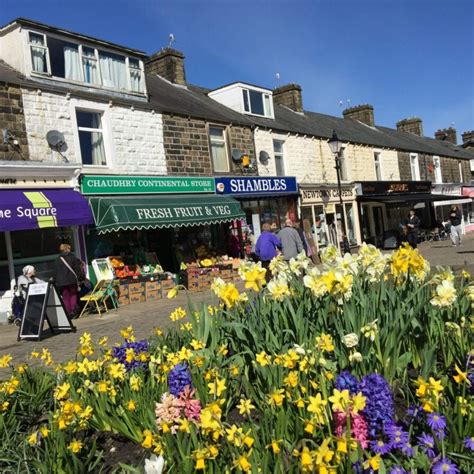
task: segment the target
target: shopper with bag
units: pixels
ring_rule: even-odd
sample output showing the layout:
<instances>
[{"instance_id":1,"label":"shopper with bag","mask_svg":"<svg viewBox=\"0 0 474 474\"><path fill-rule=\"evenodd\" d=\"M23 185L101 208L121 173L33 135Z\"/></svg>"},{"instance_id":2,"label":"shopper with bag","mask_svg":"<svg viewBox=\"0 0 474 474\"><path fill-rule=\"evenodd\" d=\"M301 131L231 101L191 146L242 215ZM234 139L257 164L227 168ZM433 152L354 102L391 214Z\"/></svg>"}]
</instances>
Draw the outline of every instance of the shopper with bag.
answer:
<instances>
[{"instance_id":1,"label":"shopper with bag","mask_svg":"<svg viewBox=\"0 0 474 474\"><path fill-rule=\"evenodd\" d=\"M60 293L67 313L69 317L73 318L78 315L78 290L85 278L81 260L75 257L71 252L71 248L69 244L60 244L60 254L55 263L54 281Z\"/></svg>"}]
</instances>

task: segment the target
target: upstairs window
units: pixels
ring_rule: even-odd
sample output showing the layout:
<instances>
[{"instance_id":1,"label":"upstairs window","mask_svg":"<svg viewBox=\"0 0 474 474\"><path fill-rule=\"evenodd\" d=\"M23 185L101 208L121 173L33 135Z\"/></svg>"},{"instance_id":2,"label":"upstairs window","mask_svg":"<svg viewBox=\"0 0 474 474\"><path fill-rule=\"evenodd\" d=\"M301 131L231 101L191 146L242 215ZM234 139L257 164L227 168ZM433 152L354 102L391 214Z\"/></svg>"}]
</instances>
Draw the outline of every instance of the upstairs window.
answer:
<instances>
[{"instance_id":1,"label":"upstairs window","mask_svg":"<svg viewBox=\"0 0 474 474\"><path fill-rule=\"evenodd\" d=\"M46 45L46 39L45 35L32 32L28 32L28 40L31 54L32 68L34 72L47 74L49 73L48 60L48 49Z\"/></svg>"},{"instance_id":2,"label":"upstairs window","mask_svg":"<svg viewBox=\"0 0 474 474\"><path fill-rule=\"evenodd\" d=\"M415 181L419 181L420 179L420 173L418 155L416 154L410 154L410 163L412 180Z\"/></svg>"},{"instance_id":3,"label":"upstairs window","mask_svg":"<svg viewBox=\"0 0 474 474\"><path fill-rule=\"evenodd\" d=\"M381 181L382 179L382 174L380 157L380 153L376 152L374 154L374 164L375 168L376 178L377 181Z\"/></svg>"},{"instance_id":4,"label":"upstairs window","mask_svg":"<svg viewBox=\"0 0 474 474\"><path fill-rule=\"evenodd\" d=\"M279 140L273 140L274 156L276 172L277 177L278 176L285 176L283 146L284 142Z\"/></svg>"},{"instance_id":5,"label":"upstairs window","mask_svg":"<svg viewBox=\"0 0 474 474\"><path fill-rule=\"evenodd\" d=\"M340 176L341 181L348 181L347 163L346 160L345 153L345 149L344 147L340 149L338 160L339 158Z\"/></svg>"},{"instance_id":6,"label":"upstairs window","mask_svg":"<svg viewBox=\"0 0 474 474\"><path fill-rule=\"evenodd\" d=\"M227 148L225 136L225 131L223 127L210 126L209 129L209 134L211 153L213 168L215 172L229 172L229 163L227 153Z\"/></svg>"},{"instance_id":7,"label":"upstairs window","mask_svg":"<svg viewBox=\"0 0 474 474\"><path fill-rule=\"evenodd\" d=\"M257 91L250 89L242 89L243 97L244 111L251 114L255 115L271 117L273 113L271 105L271 96L267 94Z\"/></svg>"},{"instance_id":8,"label":"upstairs window","mask_svg":"<svg viewBox=\"0 0 474 474\"><path fill-rule=\"evenodd\" d=\"M463 166L461 161L459 161L458 164L459 173L460 181L458 182L463 183L464 181L463 170Z\"/></svg>"},{"instance_id":9,"label":"upstairs window","mask_svg":"<svg viewBox=\"0 0 474 474\"><path fill-rule=\"evenodd\" d=\"M442 183L442 173L440 159L438 156L434 156L433 159L433 164L435 179L435 183Z\"/></svg>"},{"instance_id":10,"label":"upstairs window","mask_svg":"<svg viewBox=\"0 0 474 474\"><path fill-rule=\"evenodd\" d=\"M107 164L104 144L104 136L102 122L102 115L100 112L96 112L81 110L76 110L76 115L81 155L83 165L98 166L104 166Z\"/></svg>"},{"instance_id":11,"label":"upstairs window","mask_svg":"<svg viewBox=\"0 0 474 474\"><path fill-rule=\"evenodd\" d=\"M143 62L138 59L104 51L88 46L33 32L28 32L28 41L31 53L32 72L50 74L51 76L121 90L143 93L145 90Z\"/></svg>"}]
</instances>

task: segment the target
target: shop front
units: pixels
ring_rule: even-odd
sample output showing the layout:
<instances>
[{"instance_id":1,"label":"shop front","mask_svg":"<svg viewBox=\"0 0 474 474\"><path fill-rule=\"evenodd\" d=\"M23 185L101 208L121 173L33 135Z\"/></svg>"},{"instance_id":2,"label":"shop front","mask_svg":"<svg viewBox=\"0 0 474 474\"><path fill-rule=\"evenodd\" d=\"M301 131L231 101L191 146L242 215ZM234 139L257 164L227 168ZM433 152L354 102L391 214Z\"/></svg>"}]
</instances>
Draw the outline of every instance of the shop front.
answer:
<instances>
[{"instance_id":1,"label":"shop front","mask_svg":"<svg viewBox=\"0 0 474 474\"><path fill-rule=\"evenodd\" d=\"M470 231L474 231L474 187L470 186L462 186L462 196L470 200L470 202L465 203L465 211L468 215L468 219L466 220L465 227L466 232Z\"/></svg>"},{"instance_id":2,"label":"shop front","mask_svg":"<svg viewBox=\"0 0 474 474\"><path fill-rule=\"evenodd\" d=\"M176 279L176 274L186 268L199 268L202 275L210 272L210 267L216 269L229 265L232 274L233 257L240 258L240 252L231 236L231 226L244 217L239 203L231 198L215 195L214 178L117 176L83 176L81 182L82 193L88 197L94 217L95 227L89 227L87 238L88 255L91 260L108 258L115 272L115 277L122 279L133 278L140 281L150 276L159 281ZM209 266L209 272L202 269ZM206 277L206 283L212 281Z\"/></svg>"},{"instance_id":3,"label":"shop front","mask_svg":"<svg viewBox=\"0 0 474 474\"><path fill-rule=\"evenodd\" d=\"M216 195L229 196L236 199L240 204L245 216L245 225L242 231L242 239L248 241L247 235L253 235L253 240L257 239L261 232L261 228L264 223L268 223L276 230L283 228L286 219L298 220L297 206L298 198L298 192L296 178L292 177L225 177L215 178ZM234 229L234 233L241 230Z\"/></svg>"},{"instance_id":4,"label":"shop front","mask_svg":"<svg viewBox=\"0 0 474 474\"><path fill-rule=\"evenodd\" d=\"M343 239L342 230L342 219L345 218L345 226L347 230L347 237L351 246L360 245L361 240L355 189L353 184L345 185L341 185L341 193L344 209L344 213L341 207L339 190L337 185L325 184L299 184L301 196L301 215L305 228L306 232L310 231L317 250L325 247L329 244L338 246Z\"/></svg>"},{"instance_id":5,"label":"shop front","mask_svg":"<svg viewBox=\"0 0 474 474\"><path fill-rule=\"evenodd\" d=\"M471 215L474 219L472 200L470 197L463 196L463 187L459 184L445 184L434 184L432 188L432 193L437 196L443 196L444 200L434 200L433 203L436 222L443 224L450 220L450 211L453 205L456 205L461 212L462 218L461 227L462 225L462 234L464 234L468 231L474 229L474 227L471 223Z\"/></svg>"},{"instance_id":6,"label":"shop front","mask_svg":"<svg viewBox=\"0 0 474 474\"><path fill-rule=\"evenodd\" d=\"M395 248L402 228L407 222L410 209L414 209L421 222L420 231L432 231L437 224L432 202L450 200L450 196L433 194L430 181L396 181L392 182L376 181L374 182L362 182L356 183L356 191L359 208L361 232L363 241L384 248Z\"/></svg>"}]
</instances>

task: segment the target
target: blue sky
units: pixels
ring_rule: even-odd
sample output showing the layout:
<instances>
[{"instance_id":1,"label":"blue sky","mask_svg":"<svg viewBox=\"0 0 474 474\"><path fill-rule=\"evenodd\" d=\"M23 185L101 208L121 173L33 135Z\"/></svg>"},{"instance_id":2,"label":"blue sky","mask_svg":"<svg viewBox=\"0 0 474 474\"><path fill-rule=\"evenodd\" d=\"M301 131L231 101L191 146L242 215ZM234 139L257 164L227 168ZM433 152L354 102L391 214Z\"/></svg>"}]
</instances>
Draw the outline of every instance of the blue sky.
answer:
<instances>
[{"instance_id":1,"label":"blue sky","mask_svg":"<svg viewBox=\"0 0 474 474\"><path fill-rule=\"evenodd\" d=\"M394 128L397 120L413 116L422 117L425 135L433 136L435 130L454 125L460 142L462 131L474 129L474 2L470 0L315 0L311 1L215 0L0 0L0 21L3 25L19 15L153 53L168 44L168 34L172 32L176 38L175 48L183 51L186 56L187 81L204 86L213 87L240 80L268 87L276 86L275 72L280 74L279 85L294 81L302 86L304 106L308 110L340 116L345 106L369 103L374 106L376 123Z\"/></svg>"}]
</instances>

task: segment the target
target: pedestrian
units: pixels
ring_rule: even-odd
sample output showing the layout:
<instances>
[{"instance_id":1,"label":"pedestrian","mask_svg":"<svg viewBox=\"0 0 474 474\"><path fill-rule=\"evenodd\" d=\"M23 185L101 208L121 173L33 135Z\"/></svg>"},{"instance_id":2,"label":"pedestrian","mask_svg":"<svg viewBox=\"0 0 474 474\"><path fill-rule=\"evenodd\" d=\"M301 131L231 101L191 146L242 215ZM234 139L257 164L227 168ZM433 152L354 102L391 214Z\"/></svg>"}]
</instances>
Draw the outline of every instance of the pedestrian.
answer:
<instances>
[{"instance_id":1,"label":"pedestrian","mask_svg":"<svg viewBox=\"0 0 474 474\"><path fill-rule=\"evenodd\" d=\"M71 246L68 244L60 244L60 254L55 262L54 276L54 280L62 298L66 311L69 317L73 318L77 317L79 312L78 299L78 290L85 279L82 262L71 253Z\"/></svg>"},{"instance_id":2,"label":"pedestrian","mask_svg":"<svg viewBox=\"0 0 474 474\"><path fill-rule=\"evenodd\" d=\"M451 222L450 234L453 246L461 246L462 220L462 216L461 212L457 206L453 205L450 212L450 224Z\"/></svg>"},{"instance_id":3,"label":"pedestrian","mask_svg":"<svg viewBox=\"0 0 474 474\"><path fill-rule=\"evenodd\" d=\"M35 267L31 265L26 265L22 270L22 275L19 276L17 282L18 290L22 292L23 297L26 297L26 291L29 284L38 283L43 283L43 281L36 277L36 271Z\"/></svg>"},{"instance_id":4,"label":"pedestrian","mask_svg":"<svg viewBox=\"0 0 474 474\"><path fill-rule=\"evenodd\" d=\"M399 234L398 239L398 243L397 241L398 247L400 247L405 243L409 243L408 234L408 227L405 225L403 225Z\"/></svg>"},{"instance_id":5,"label":"pedestrian","mask_svg":"<svg viewBox=\"0 0 474 474\"><path fill-rule=\"evenodd\" d=\"M308 247L305 235L303 230L299 221L296 221L294 225L294 227L298 233L302 242L304 251L305 251L305 254L308 255Z\"/></svg>"},{"instance_id":6,"label":"pedestrian","mask_svg":"<svg viewBox=\"0 0 474 474\"><path fill-rule=\"evenodd\" d=\"M291 219L287 219L285 222L285 227L277 234L280 240L282 245L282 253L285 260L289 260L296 257L303 249L303 244L297 230L293 227L293 223Z\"/></svg>"},{"instance_id":7,"label":"pedestrian","mask_svg":"<svg viewBox=\"0 0 474 474\"><path fill-rule=\"evenodd\" d=\"M406 225L408 230L408 242L413 249L417 248L418 237L418 233L420 225L420 220L416 214L414 209L410 209L408 221Z\"/></svg>"},{"instance_id":8,"label":"pedestrian","mask_svg":"<svg viewBox=\"0 0 474 474\"><path fill-rule=\"evenodd\" d=\"M271 232L277 234L279 230L276 222L272 222L270 228L271 226Z\"/></svg>"},{"instance_id":9,"label":"pedestrian","mask_svg":"<svg viewBox=\"0 0 474 474\"><path fill-rule=\"evenodd\" d=\"M271 225L265 222L262 226L262 232L259 237L256 243L255 249L255 253L262 264L262 267L267 270L266 274L266 278L267 282L270 280L271 276L269 269L269 265L272 259L278 255L278 249L281 249L281 243L279 239L275 234L271 232Z\"/></svg>"}]
</instances>

